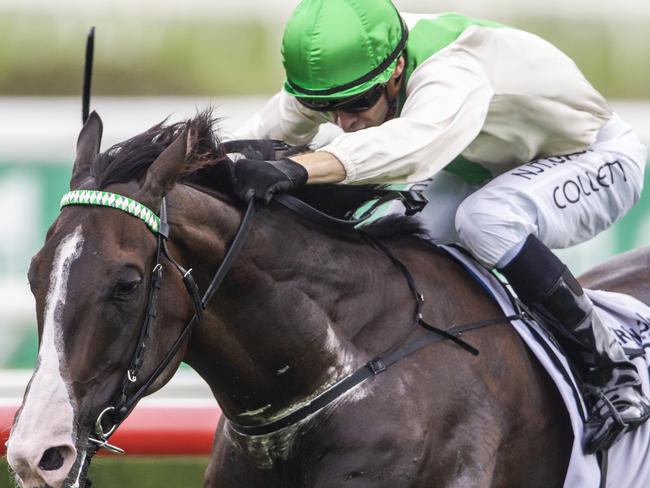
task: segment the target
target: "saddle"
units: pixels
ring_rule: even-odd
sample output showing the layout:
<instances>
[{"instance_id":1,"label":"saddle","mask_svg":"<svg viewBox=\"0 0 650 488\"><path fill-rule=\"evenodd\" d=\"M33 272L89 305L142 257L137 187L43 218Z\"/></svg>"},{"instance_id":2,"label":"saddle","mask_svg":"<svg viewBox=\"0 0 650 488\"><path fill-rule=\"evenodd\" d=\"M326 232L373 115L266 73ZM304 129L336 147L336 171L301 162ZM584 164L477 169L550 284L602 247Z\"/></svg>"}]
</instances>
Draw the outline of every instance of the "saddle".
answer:
<instances>
[{"instance_id":1,"label":"saddle","mask_svg":"<svg viewBox=\"0 0 650 488\"><path fill-rule=\"evenodd\" d=\"M556 325L540 319L525 308L498 275L485 269L465 251L453 246L441 246L480 284L501 308L506 315L521 315L518 319L510 321L514 329L547 372L559 391L569 415L574 435L574 442L564 486L568 488L583 487L615 487L638 488L650 486L650 442L650 423L646 423L625 436L604 455L585 455L582 449L583 427L587 417L587 413L581 387L562 345L563 340L558 341L553 331ZM639 372L645 391L650 391L650 355L644 351L650 346L650 307L630 296L606 291L585 289L585 292L594 304L600 317L612 330Z\"/></svg>"}]
</instances>

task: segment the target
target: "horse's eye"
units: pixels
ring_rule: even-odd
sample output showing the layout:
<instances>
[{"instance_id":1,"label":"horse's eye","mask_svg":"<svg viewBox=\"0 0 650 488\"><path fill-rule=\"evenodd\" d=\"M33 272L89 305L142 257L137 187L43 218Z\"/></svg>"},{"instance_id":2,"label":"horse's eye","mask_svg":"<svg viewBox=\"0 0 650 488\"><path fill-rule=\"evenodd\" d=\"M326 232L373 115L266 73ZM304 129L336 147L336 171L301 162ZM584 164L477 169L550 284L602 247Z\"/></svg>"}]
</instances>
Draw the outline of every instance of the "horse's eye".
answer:
<instances>
[{"instance_id":1,"label":"horse's eye","mask_svg":"<svg viewBox=\"0 0 650 488\"><path fill-rule=\"evenodd\" d=\"M142 280L140 279L136 279L138 280L118 281L115 287L113 294L114 297L120 299L127 299L133 296L134 292L140 287Z\"/></svg>"}]
</instances>

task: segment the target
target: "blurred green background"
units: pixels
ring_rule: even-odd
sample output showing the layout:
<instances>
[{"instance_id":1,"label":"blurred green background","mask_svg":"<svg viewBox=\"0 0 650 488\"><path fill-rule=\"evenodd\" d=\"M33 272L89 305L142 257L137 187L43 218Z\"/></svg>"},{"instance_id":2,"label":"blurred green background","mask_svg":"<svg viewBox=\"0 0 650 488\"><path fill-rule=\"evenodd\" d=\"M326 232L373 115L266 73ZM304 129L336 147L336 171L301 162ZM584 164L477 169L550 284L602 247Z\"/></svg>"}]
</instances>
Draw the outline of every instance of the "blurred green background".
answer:
<instances>
[{"instance_id":1,"label":"blurred green background","mask_svg":"<svg viewBox=\"0 0 650 488\"><path fill-rule=\"evenodd\" d=\"M105 122L105 140L113 142L132 135L170 113L190 112L214 98L241 96L220 108L218 115L229 116L236 111L239 123L281 86L283 75L280 60L280 42L283 26L298 0L28 0L0 0L0 224L5 234L0 243L0 386L4 386L1 368L30 370L37 352L33 305L24 279L30 256L40 247L46 229L58 213L58 199L67 188L74 144L79 126L79 104L86 33L91 25L97 26L92 107L99 108ZM589 79L635 127L648 144L650 136L650 0L480 0L394 0L401 10L412 12L458 11L476 17L488 18L541 35L571 56ZM96 487L200 487L206 457L152 457L98 458L91 471ZM650 243L650 190L620 223L591 242L559 253L578 273L611 255ZM0 488L12 486L8 476L0 474ZM11 399L22 395L22 386L10 391ZM0 472L7 473L6 460L1 459ZM650 188L650 176L646 174L646 188Z\"/></svg>"},{"instance_id":2,"label":"blurred green background","mask_svg":"<svg viewBox=\"0 0 650 488\"><path fill-rule=\"evenodd\" d=\"M217 11L200 18L187 18L103 15L93 18L82 16L8 10L0 14L0 95L77 95L80 91L85 34L91 24L98 27L93 92L97 95L238 95L254 93L271 93L279 88L283 78L280 57L281 22L261 21L258 17L221 20ZM562 49L573 58L592 83L609 98L650 98L650 46L647 31L649 15L641 15L616 19L592 17L577 21L572 17L544 14L532 16L521 13L506 15L497 12L493 19L539 34ZM490 15L480 9L476 12L462 12L477 15ZM272 2L259 1L260 6L272 6Z\"/></svg>"}]
</instances>

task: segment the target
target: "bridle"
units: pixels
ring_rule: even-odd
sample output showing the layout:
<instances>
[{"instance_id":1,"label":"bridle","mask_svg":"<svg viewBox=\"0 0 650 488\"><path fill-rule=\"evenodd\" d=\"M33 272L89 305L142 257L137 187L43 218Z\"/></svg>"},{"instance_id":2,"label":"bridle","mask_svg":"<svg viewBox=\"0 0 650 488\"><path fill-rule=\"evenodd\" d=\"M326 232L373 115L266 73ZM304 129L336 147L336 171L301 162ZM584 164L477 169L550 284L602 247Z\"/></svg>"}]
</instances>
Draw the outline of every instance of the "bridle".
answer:
<instances>
[{"instance_id":1,"label":"bridle","mask_svg":"<svg viewBox=\"0 0 650 488\"><path fill-rule=\"evenodd\" d=\"M162 199L158 217L140 203L119 195L91 190L74 190L63 196L61 208L70 205L101 205L120 209L143 220L156 236L157 242L144 320L140 332L137 346L121 385L114 404L103 409L95 421L94 432L87 438L90 442L82 469L87 469L94 454L101 448L120 453L125 451L108 443L109 438L126 418L149 388L169 364L192 331L201 321L204 310L230 270L245 241L255 213L256 201L250 198L234 238L203 296L199 294L199 289L192 275L192 269L186 269L177 262L170 253L167 244L169 233L165 198ZM274 200L305 218L322 225L359 232L366 241L386 255L402 273L415 301L413 325L403 339L344 379L336 383L305 405L272 422L260 425L241 425L229 419L232 429L242 435L252 436L269 434L299 422L326 406L356 385L371 377L379 374L395 363L432 343L444 340L450 340L475 356L480 352L459 337L464 333L491 325L507 322L522 317L517 315L486 320L453 327L447 330L440 329L426 322L422 315L424 297L418 290L412 275L403 263L381 242L358 227L368 219L369 215L364 214L363 219L347 220L334 218L287 194L280 194ZM193 315L167 353L147 379L138 388L134 390L144 358L151 325L157 315L158 296L163 277L161 256L166 258L181 275L194 307ZM419 202L423 208L421 197L405 196L405 192L394 192L393 198L400 198L411 210ZM432 333L403 345L406 339L418 325ZM104 203L113 197L112 201L127 200L128 204L118 205ZM382 202L389 198L388 193L383 193Z\"/></svg>"},{"instance_id":2,"label":"bridle","mask_svg":"<svg viewBox=\"0 0 650 488\"><path fill-rule=\"evenodd\" d=\"M245 240L255 211L255 200L249 202L234 239L205 293L202 298L191 269L186 269L175 260L168 249L169 227L167 220L166 201L162 199L158 217L143 205L127 197L108 192L89 190L74 190L65 194L61 201L61 208L71 205L88 205L105 206L122 210L143 220L156 236L155 262L151 274L151 278L144 318L140 331L137 347L122 382L115 404L104 408L96 419L93 432L88 439L92 444L86 456L87 464L98 449L103 448L118 453L125 452L120 448L108 443L108 439L125 419L149 388L169 364L192 331L202 321L203 311L230 269ZM137 390L133 390L143 363L150 328L157 315L158 295L162 284L163 270L161 259L163 255L181 275L186 289L192 300L194 309L193 315L167 353L147 379ZM109 417L111 423L107 428L104 424Z\"/></svg>"}]
</instances>

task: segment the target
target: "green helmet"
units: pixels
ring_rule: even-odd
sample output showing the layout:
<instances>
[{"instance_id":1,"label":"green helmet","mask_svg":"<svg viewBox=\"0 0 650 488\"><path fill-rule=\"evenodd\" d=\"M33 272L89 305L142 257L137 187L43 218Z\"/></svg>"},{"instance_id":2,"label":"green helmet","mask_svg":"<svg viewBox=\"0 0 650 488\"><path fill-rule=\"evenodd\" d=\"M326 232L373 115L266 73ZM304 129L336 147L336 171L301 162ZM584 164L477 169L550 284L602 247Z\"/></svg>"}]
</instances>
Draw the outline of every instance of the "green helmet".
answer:
<instances>
[{"instance_id":1,"label":"green helmet","mask_svg":"<svg viewBox=\"0 0 650 488\"><path fill-rule=\"evenodd\" d=\"M406 44L407 30L398 12L390 0L303 0L294 11L285 28L282 44L282 55L286 76L284 88L290 95L307 99L340 99L357 95L378 84L388 81Z\"/></svg>"}]
</instances>

